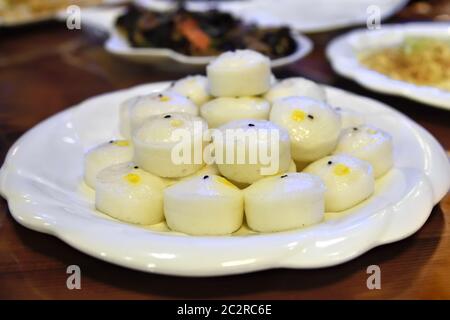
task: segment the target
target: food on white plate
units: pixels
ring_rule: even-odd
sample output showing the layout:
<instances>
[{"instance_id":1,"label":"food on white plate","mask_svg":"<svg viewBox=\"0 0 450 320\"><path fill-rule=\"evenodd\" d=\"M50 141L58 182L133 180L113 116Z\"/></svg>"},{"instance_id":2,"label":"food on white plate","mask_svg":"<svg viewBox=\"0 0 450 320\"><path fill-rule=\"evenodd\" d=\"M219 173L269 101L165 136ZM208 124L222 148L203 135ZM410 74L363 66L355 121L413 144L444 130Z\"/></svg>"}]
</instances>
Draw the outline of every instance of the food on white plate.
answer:
<instances>
[{"instance_id":1,"label":"food on white plate","mask_svg":"<svg viewBox=\"0 0 450 320\"><path fill-rule=\"evenodd\" d=\"M227 178L238 183L250 184L268 175L274 175L287 171L291 164L290 139L286 130L267 120L242 119L230 122L224 125L219 128L223 134L220 141L220 145L216 144L220 152L216 148L216 155L223 154L223 161L217 163L220 173ZM254 150L258 152L251 152Z\"/></svg>"},{"instance_id":2,"label":"food on white plate","mask_svg":"<svg viewBox=\"0 0 450 320\"><path fill-rule=\"evenodd\" d=\"M360 54L360 59L361 63L371 69L396 80L404 81L418 85L435 87L444 90L450 91L450 42L448 38L418 37L408 37L398 46L385 48L368 52L364 52Z\"/></svg>"},{"instance_id":3,"label":"food on white plate","mask_svg":"<svg viewBox=\"0 0 450 320\"><path fill-rule=\"evenodd\" d=\"M368 125L363 125L349 128L343 131L336 148L333 154L347 154L359 158L368 162L372 165L375 178L379 178L390 170L393 166L393 143L391 135L381 129Z\"/></svg>"},{"instance_id":4,"label":"food on white plate","mask_svg":"<svg viewBox=\"0 0 450 320\"><path fill-rule=\"evenodd\" d=\"M198 106L200 106L207 102L211 98L209 93L208 82L206 77L201 75L194 75L192 76L188 76L172 83L168 91L172 91L187 97L191 100Z\"/></svg>"},{"instance_id":5,"label":"food on white plate","mask_svg":"<svg viewBox=\"0 0 450 320\"><path fill-rule=\"evenodd\" d=\"M331 107L327 104L321 101L306 97L294 97L283 98L276 100L272 107L269 120L287 130L290 137L292 158L299 163L308 163L319 159L329 154L335 149L341 129L341 122L339 114Z\"/></svg>"},{"instance_id":6,"label":"food on white plate","mask_svg":"<svg viewBox=\"0 0 450 320\"><path fill-rule=\"evenodd\" d=\"M143 169L158 176L166 178L175 178L184 177L192 174L199 170L204 166L203 151L205 144L203 140L203 132L208 129L206 121L202 118L185 113L167 113L151 117L147 120L137 129L133 133L132 139L134 146L134 161Z\"/></svg>"},{"instance_id":7,"label":"food on white plate","mask_svg":"<svg viewBox=\"0 0 450 320\"><path fill-rule=\"evenodd\" d=\"M94 188L95 186L95 180L98 173L105 168L115 164L132 161L133 157L133 148L130 142L126 140L110 140L110 141L102 144L94 148L87 152L84 158L84 181L89 187Z\"/></svg>"},{"instance_id":8,"label":"food on white plate","mask_svg":"<svg viewBox=\"0 0 450 320\"><path fill-rule=\"evenodd\" d=\"M270 103L262 98L256 97L221 97L212 100L203 105L200 110L201 116L207 121L210 128L216 128L233 120L248 119L256 119L267 120L270 112Z\"/></svg>"},{"instance_id":9,"label":"food on white plate","mask_svg":"<svg viewBox=\"0 0 450 320\"><path fill-rule=\"evenodd\" d=\"M325 201L325 186L319 177L310 174L302 173L286 173L281 175L262 179L256 182L244 190L245 215L248 226L255 231L264 232L274 232L287 230L309 226L318 223L322 221L324 217Z\"/></svg>"},{"instance_id":10,"label":"food on white plate","mask_svg":"<svg viewBox=\"0 0 450 320\"><path fill-rule=\"evenodd\" d=\"M257 52L250 50L237 50L223 53L212 61L207 67L207 75L209 83L210 93L216 97L236 97L260 95L269 90L271 82L271 77L270 60L265 56Z\"/></svg>"},{"instance_id":11,"label":"food on white plate","mask_svg":"<svg viewBox=\"0 0 450 320\"><path fill-rule=\"evenodd\" d=\"M303 172L316 175L324 182L326 187L325 196L325 210L328 212L337 212L349 209L363 201L372 195L374 191L374 179L372 166L367 162L351 156L345 155L335 155L326 157L314 162L305 168Z\"/></svg>"},{"instance_id":12,"label":"food on white plate","mask_svg":"<svg viewBox=\"0 0 450 320\"><path fill-rule=\"evenodd\" d=\"M345 109L340 107L336 107L335 110L340 116L341 118L341 125L342 129L344 129L352 127L356 127L364 124L365 123L363 115L360 113L349 109Z\"/></svg>"},{"instance_id":13,"label":"food on white plate","mask_svg":"<svg viewBox=\"0 0 450 320\"><path fill-rule=\"evenodd\" d=\"M164 217L163 206L163 190L165 185L161 179L141 169L135 163L130 162L111 166L104 169L99 173L96 179L96 187L95 206L99 211L119 220L134 224L147 225L155 224L163 221Z\"/></svg>"},{"instance_id":14,"label":"food on white plate","mask_svg":"<svg viewBox=\"0 0 450 320\"><path fill-rule=\"evenodd\" d=\"M265 99L273 103L278 99L293 96L302 96L312 98L321 101L326 101L326 94L324 89L319 85L313 81L300 77L294 77L285 79L274 84L270 89L264 96Z\"/></svg>"},{"instance_id":15,"label":"food on white plate","mask_svg":"<svg viewBox=\"0 0 450 320\"><path fill-rule=\"evenodd\" d=\"M293 32L286 26L263 27L245 22L228 13L218 10L209 10L201 12L190 10L185 6L177 6L176 10L162 11L148 10L136 5L131 4L117 20L115 25L119 32L133 48L159 48L170 49L180 54L192 57L216 56L227 50L246 49L253 49L273 59L277 59L291 55L297 50L298 45L293 36Z\"/></svg>"},{"instance_id":16,"label":"food on white plate","mask_svg":"<svg viewBox=\"0 0 450 320\"><path fill-rule=\"evenodd\" d=\"M226 179L220 176L214 175L205 175L182 181L164 190L164 210L167 224L172 230L192 235L224 235L232 233L240 228L243 222L244 210L244 201L242 191L232 184Z\"/></svg>"},{"instance_id":17,"label":"food on white plate","mask_svg":"<svg viewBox=\"0 0 450 320\"><path fill-rule=\"evenodd\" d=\"M393 140L388 133L365 123L365 117L356 111L327 104L324 89L310 80L299 78L292 78L277 83L268 91L272 78L267 58L249 50L239 50L221 55L208 66L207 78L199 75L186 77L173 83L166 91L130 98L120 107L121 131L126 136L131 136L131 140L113 140L88 152L85 158L85 183L96 189L96 207L99 211L126 222L144 225L156 224L165 220L171 230L191 235L228 235L240 229L245 215L248 226L256 232L277 232L310 226L323 221L325 212L339 212L351 209L370 197L374 193L375 181L393 167Z\"/></svg>"},{"instance_id":18,"label":"food on white plate","mask_svg":"<svg viewBox=\"0 0 450 320\"><path fill-rule=\"evenodd\" d=\"M131 98L122 103L120 110L120 129L121 133L125 138L130 139L132 134L132 131L136 129L147 119L152 116L158 115L170 112L186 113L194 115L199 115L198 107L188 98L175 92L167 91L162 92L157 92L142 96Z\"/></svg>"}]
</instances>

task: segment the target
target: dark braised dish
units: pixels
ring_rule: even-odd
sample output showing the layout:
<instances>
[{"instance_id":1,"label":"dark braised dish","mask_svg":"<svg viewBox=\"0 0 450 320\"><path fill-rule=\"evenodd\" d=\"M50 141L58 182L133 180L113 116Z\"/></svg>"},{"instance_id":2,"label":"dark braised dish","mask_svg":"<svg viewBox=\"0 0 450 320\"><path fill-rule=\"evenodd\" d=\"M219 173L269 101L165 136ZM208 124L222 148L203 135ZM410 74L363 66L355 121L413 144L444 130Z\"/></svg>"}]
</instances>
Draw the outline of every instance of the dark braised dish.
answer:
<instances>
[{"instance_id":1,"label":"dark braised dish","mask_svg":"<svg viewBox=\"0 0 450 320\"><path fill-rule=\"evenodd\" d=\"M137 48L168 48L188 56L215 56L226 51L240 49L251 49L259 52L273 59L288 56L297 50L297 42L293 39L289 27L280 27L262 28L255 25L246 24L229 14L213 10L205 12L194 12L188 11L183 8L168 12L158 12L147 10L132 5L127 8L126 12L117 19L116 26L119 31L128 41L131 46Z\"/></svg>"}]
</instances>

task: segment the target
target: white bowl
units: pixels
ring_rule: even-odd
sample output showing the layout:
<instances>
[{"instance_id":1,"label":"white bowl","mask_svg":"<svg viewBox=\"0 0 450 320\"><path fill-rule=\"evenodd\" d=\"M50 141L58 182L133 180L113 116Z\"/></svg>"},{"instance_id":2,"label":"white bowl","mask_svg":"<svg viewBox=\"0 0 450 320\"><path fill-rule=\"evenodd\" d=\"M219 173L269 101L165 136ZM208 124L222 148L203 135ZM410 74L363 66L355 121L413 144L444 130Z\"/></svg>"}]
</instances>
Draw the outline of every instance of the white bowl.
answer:
<instances>
[{"instance_id":1,"label":"white bowl","mask_svg":"<svg viewBox=\"0 0 450 320\"><path fill-rule=\"evenodd\" d=\"M408 82L396 80L385 75L370 69L360 63L358 57L358 53L369 50L398 45L402 43L406 36L414 36L445 37L450 40L450 25L447 23L409 23L405 24L383 25L380 30L371 30L363 29L352 31L333 40L327 48L326 52L333 68L337 73L353 80L365 87L378 92L386 93L401 96L440 108L450 110L450 91L428 86L420 86Z\"/></svg>"},{"instance_id":2,"label":"white bowl","mask_svg":"<svg viewBox=\"0 0 450 320\"><path fill-rule=\"evenodd\" d=\"M204 67L216 57L197 57L184 55L173 50L164 48L134 48L129 45L128 41L115 30L112 30L108 39L105 44L105 49L110 53L130 61L147 64L156 64L170 65L176 62L184 65ZM313 50L313 44L311 40L305 36L297 32L293 32L292 35L297 44L297 50L290 55L277 59L271 60L271 67L274 68L281 67L292 63L308 55Z\"/></svg>"},{"instance_id":3,"label":"white bowl","mask_svg":"<svg viewBox=\"0 0 450 320\"><path fill-rule=\"evenodd\" d=\"M376 183L376 192L373 197L349 211L337 214L327 213L325 222L308 228L272 234L257 234L243 228L232 236L212 237L195 237L170 232L163 224L145 228L122 223L94 210L93 193L82 187L83 155L86 150L99 143L118 137L119 105L123 100L135 95L161 90L168 86L168 82L145 85L95 97L49 118L26 133L12 146L0 171L0 191L7 200L12 215L20 224L37 231L52 234L75 248L97 258L132 269L165 274L191 276L204 276L234 274L273 268L316 268L336 265L354 258L376 246L405 238L417 231L425 222L434 206L448 191L450 184L450 170L447 156L436 140L424 129L405 116L383 104L330 87L326 88L329 101L334 105L363 112L367 121L393 134L395 168Z\"/></svg>"}]
</instances>

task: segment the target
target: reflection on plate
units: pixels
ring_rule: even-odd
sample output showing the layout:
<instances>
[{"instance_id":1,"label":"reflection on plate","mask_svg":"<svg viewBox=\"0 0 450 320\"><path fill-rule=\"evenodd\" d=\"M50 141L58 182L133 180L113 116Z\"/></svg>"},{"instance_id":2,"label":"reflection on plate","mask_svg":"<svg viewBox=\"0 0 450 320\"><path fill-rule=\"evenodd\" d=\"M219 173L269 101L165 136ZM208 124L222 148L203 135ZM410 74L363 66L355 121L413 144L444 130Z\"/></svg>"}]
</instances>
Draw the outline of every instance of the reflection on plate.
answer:
<instances>
[{"instance_id":1,"label":"reflection on plate","mask_svg":"<svg viewBox=\"0 0 450 320\"><path fill-rule=\"evenodd\" d=\"M354 31L339 37L331 42L327 49L327 56L334 70L341 75L352 79L364 86L375 91L402 96L427 104L445 109L450 109L450 92L445 90L429 86L420 86L408 82L396 80L385 75L372 70L360 63L359 58L361 54L382 48L395 47L403 43L406 37L420 37L450 39L450 31L448 23L407 23L409 24L387 25L382 25L382 28L378 30L369 30L363 29Z\"/></svg>"},{"instance_id":2,"label":"reflection on plate","mask_svg":"<svg viewBox=\"0 0 450 320\"><path fill-rule=\"evenodd\" d=\"M376 246L405 238L419 229L427 219L433 206L445 195L450 185L450 170L447 156L433 137L422 128L398 112L376 101L358 96L330 87L325 88L330 104L363 113L366 122L391 133L394 140L394 155L395 169L377 181L375 195L351 210L336 214L327 214L324 223L304 229L270 234L249 233L245 228L233 236L209 237L186 236L170 232L162 225L146 228L125 224L112 219L94 210L92 197L79 189L83 173L83 157L85 151L113 136L119 137L118 126L119 121L118 110L120 102L130 97L164 89L168 86L168 82L150 84L95 97L56 115L38 125L27 133L12 147L0 172L0 191L7 200L12 214L18 222L34 230L52 234L81 251L103 260L138 270L175 275L198 276L233 274L280 267L297 268L313 268L330 266L342 263L358 256Z\"/></svg>"}]
</instances>

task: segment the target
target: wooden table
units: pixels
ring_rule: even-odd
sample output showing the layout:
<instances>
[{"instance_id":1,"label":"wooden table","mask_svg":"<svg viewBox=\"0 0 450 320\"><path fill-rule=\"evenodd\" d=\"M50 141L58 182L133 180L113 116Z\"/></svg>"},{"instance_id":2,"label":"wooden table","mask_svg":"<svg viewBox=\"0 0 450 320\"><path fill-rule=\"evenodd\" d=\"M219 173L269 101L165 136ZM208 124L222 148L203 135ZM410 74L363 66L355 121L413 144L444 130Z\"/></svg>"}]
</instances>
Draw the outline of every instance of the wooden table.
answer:
<instances>
[{"instance_id":1,"label":"wooden table","mask_svg":"<svg viewBox=\"0 0 450 320\"><path fill-rule=\"evenodd\" d=\"M14 221L8 210L6 201L0 199L0 299L65 299L69 299L190 298L220 298L289 299L334 298L345 299L450 298L450 196L447 196L434 210L424 227L412 237L396 243L376 248L354 260L339 266L320 270L290 270L280 269L228 277L191 279L148 274L129 270L97 260L75 250L54 237L28 230ZM183 74L125 62L108 55L102 48L103 36L87 31L68 31L63 23L52 22L13 30L0 30L0 159L4 159L5 154L14 141L29 128L51 115L91 96L147 82L175 79ZM332 71L324 56L324 47L329 40L344 30L313 35L315 50L309 57L277 73L279 77L300 75L383 101L403 112L428 129L446 149L450 149L450 112L434 109L405 99L373 93L352 82L339 77ZM80 265L82 272L82 289L69 291L66 287L66 267L73 264ZM382 290L368 290L366 286L366 267L373 264L380 265L382 273Z\"/></svg>"}]
</instances>

